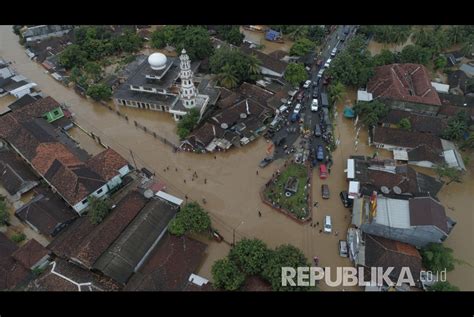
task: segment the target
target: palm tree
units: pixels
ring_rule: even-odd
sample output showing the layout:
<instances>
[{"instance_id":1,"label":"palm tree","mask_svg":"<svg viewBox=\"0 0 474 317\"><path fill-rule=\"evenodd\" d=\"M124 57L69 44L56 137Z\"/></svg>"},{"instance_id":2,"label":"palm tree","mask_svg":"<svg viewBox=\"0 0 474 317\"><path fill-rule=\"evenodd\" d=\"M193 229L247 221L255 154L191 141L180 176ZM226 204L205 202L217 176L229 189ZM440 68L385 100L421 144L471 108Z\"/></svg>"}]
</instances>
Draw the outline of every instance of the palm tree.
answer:
<instances>
[{"instance_id":1,"label":"palm tree","mask_svg":"<svg viewBox=\"0 0 474 317\"><path fill-rule=\"evenodd\" d=\"M338 102L342 101L345 95L345 87L341 82L337 82L337 83L331 85L329 89L330 95L333 103L334 102Z\"/></svg>"},{"instance_id":2,"label":"palm tree","mask_svg":"<svg viewBox=\"0 0 474 317\"><path fill-rule=\"evenodd\" d=\"M446 32L448 39L449 43L452 45L456 44L461 42L462 39L464 34L463 30L461 26L451 26Z\"/></svg>"},{"instance_id":3,"label":"palm tree","mask_svg":"<svg viewBox=\"0 0 474 317\"><path fill-rule=\"evenodd\" d=\"M299 39L307 36L309 32L309 30L308 26L302 25L296 25L298 26L293 26L289 34L288 35L291 40L295 41Z\"/></svg>"},{"instance_id":4,"label":"palm tree","mask_svg":"<svg viewBox=\"0 0 474 317\"><path fill-rule=\"evenodd\" d=\"M448 126L445 132L445 137L451 140L457 140L461 139L465 132L467 128L467 126L465 122L461 120L451 120L448 122Z\"/></svg>"},{"instance_id":5,"label":"palm tree","mask_svg":"<svg viewBox=\"0 0 474 317\"><path fill-rule=\"evenodd\" d=\"M228 65L224 65L226 66L222 67L221 72L217 75L217 79L220 84L226 88L231 89L237 87L238 83L238 78L234 75L232 70L230 66Z\"/></svg>"},{"instance_id":6,"label":"palm tree","mask_svg":"<svg viewBox=\"0 0 474 317\"><path fill-rule=\"evenodd\" d=\"M250 74L254 74L255 75L260 74L261 70L260 69L261 61L253 54L249 56L248 55L249 66L248 64L249 69L248 69Z\"/></svg>"}]
</instances>

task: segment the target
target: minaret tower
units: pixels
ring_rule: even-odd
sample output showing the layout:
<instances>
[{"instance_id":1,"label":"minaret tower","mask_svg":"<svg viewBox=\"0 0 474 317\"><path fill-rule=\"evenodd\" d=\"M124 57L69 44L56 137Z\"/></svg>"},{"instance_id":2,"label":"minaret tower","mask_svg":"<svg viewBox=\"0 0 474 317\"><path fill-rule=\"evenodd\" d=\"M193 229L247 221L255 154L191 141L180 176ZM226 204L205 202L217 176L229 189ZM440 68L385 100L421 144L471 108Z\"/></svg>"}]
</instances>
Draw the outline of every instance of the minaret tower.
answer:
<instances>
[{"instance_id":1,"label":"minaret tower","mask_svg":"<svg viewBox=\"0 0 474 317\"><path fill-rule=\"evenodd\" d=\"M181 82L180 97L181 101L185 108L190 109L194 108L196 105L196 89L193 82L193 74L191 70L191 63L189 57L186 53L186 49L183 49L180 56L180 76Z\"/></svg>"}]
</instances>

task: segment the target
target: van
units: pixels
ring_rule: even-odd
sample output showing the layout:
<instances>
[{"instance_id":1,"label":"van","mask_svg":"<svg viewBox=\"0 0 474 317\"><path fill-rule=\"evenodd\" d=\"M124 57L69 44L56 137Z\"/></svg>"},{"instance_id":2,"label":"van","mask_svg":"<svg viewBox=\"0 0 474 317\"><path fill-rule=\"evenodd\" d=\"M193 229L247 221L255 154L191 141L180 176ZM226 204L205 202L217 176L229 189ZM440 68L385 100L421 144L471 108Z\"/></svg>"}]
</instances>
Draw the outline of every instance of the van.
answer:
<instances>
[{"instance_id":1,"label":"van","mask_svg":"<svg viewBox=\"0 0 474 317\"><path fill-rule=\"evenodd\" d=\"M331 55L331 57L335 57L337 52L337 47L336 47L332 50Z\"/></svg>"},{"instance_id":2,"label":"van","mask_svg":"<svg viewBox=\"0 0 474 317\"><path fill-rule=\"evenodd\" d=\"M279 109L280 114L281 113L284 113L288 108L288 106L286 105L282 105Z\"/></svg>"},{"instance_id":3,"label":"van","mask_svg":"<svg viewBox=\"0 0 474 317\"><path fill-rule=\"evenodd\" d=\"M329 216L325 216L324 225L324 232L327 233L332 233L332 224L331 217Z\"/></svg>"}]
</instances>

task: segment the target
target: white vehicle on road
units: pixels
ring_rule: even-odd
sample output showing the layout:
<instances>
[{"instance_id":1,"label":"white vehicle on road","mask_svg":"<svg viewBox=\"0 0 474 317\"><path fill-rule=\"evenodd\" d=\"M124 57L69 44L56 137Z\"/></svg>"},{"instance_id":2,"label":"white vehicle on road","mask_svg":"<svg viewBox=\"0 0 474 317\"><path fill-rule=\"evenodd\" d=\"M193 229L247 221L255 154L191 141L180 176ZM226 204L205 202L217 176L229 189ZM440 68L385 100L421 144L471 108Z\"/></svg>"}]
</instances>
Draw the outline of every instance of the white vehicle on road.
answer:
<instances>
[{"instance_id":1,"label":"white vehicle on road","mask_svg":"<svg viewBox=\"0 0 474 317\"><path fill-rule=\"evenodd\" d=\"M312 100L311 107L311 111L318 111L318 99L316 98Z\"/></svg>"},{"instance_id":2,"label":"white vehicle on road","mask_svg":"<svg viewBox=\"0 0 474 317\"><path fill-rule=\"evenodd\" d=\"M303 88L309 88L309 87L311 84L311 80L307 80L307 82L306 80L303 86Z\"/></svg>"},{"instance_id":3,"label":"white vehicle on road","mask_svg":"<svg viewBox=\"0 0 474 317\"><path fill-rule=\"evenodd\" d=\"M331 217L329 216L325 216L324 225L324 232L327 233L331 233L332 231L332 224Z\"/></svg>"},{"instance_id":4,"label":"white vehicle on road","mask_svg":"<svg viewBox=\"0 0 474 317\"><path fill-rule=\"evenodd\" d=\"M301 108L301 104L298 103L295 107L293 113L298 114L300 112Z\"/></svg>"},{"instance_id":5,"label":"white vehicle on road","mask_svg":"<svg viewBox=\"0 0 474 317\"><path fill-rule=\"evenodd\" d=\"M333 59L329 58L324 65L325 68L328 68L329 67L332 60Z\"/></svg>"}]
</instances>

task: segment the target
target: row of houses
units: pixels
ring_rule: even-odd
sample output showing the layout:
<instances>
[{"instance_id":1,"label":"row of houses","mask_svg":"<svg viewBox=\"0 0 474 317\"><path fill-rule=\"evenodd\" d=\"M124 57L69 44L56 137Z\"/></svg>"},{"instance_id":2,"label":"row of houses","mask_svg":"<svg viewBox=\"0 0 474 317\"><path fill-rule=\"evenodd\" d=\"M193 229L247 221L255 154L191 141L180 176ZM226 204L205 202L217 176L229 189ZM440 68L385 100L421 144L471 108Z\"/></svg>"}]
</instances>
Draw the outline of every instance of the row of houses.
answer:
<instances>
[{"instance_id":1,"label":"row of houses","mask_svg":"<svg viewBox=\"0 0 474 317\"><path fill-rule=\"evenodd\" d=\"M448 91L440 92L444 88L432 83L425 66L414 64L392 64L376 68L374 77L369 80L366 91L359 91L358 96L359 101L379 100L389 107L388 115L369 131L369 144L391 151L393 155L393 159L375 157L351 156L347 162L348 195L353 200L351 225L347 234L349 256L356 266L364 267L369 275L371 267L394 268L390 276L397 278L403 268L408 267L415 279L416 285L415 289L424 289L432 283L423 274L422 258L419 250L431 243L444 243L457 223L447 215L444 207L436 197L444 184L440 180L412 169L412 165L431 168L444 164L462 170L466 170L463 160L454 143L441 138L446 127L449 118L464 110L473 118L471 105L465 104L466 96L455 96ZM408 119L411 124L410 130L400 129L398 125L402 119ZM391 290L386 284L376 287L367 287L366 290ZM395 289L401 291L414 289L404 285Z\"/></svg>"}]
</instances>

